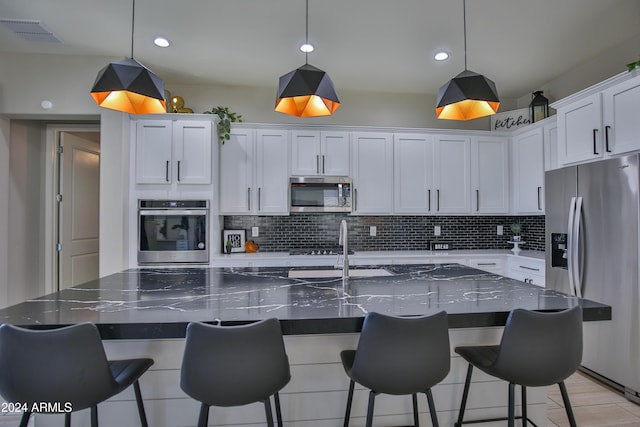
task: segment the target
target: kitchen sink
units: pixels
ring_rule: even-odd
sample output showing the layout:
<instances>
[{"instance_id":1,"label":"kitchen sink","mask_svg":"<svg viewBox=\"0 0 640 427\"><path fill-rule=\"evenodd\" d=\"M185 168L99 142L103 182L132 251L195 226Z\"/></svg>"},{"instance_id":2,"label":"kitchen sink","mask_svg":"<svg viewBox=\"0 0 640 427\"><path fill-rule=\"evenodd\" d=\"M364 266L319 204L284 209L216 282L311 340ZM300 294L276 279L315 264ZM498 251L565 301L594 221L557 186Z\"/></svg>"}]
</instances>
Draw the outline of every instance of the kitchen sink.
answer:
<instances>
[{"instance_id":1,"label":"kitchen sink","mask_svg":"<svg viewBox=\"0 0 640 427\"><path fill-rule=\"evenodd\" d=\"M294 269L288 271L288 278L325 278L342 277L342 270L338 269L303 270L292 270ZM351 268L349 271L349 277L370 277L393 276L393 274L385 269L357 269Z\"/></svg>"}]
</instances>

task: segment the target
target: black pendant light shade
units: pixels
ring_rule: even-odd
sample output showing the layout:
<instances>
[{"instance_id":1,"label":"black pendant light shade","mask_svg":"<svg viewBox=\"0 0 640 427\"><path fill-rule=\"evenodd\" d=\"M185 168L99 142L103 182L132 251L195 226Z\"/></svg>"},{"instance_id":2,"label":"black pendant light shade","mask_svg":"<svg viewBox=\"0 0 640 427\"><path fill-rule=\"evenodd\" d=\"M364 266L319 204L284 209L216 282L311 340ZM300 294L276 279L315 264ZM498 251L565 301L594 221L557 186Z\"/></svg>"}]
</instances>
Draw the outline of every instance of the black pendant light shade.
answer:
<instances>
[{"instance_id":1,"label":"black pendant light shade","mask_svg":"<svg viewBox=\"0 0 640 427\"><path fill-rule=\"evenodd\" d=\"M97 104L102 107L135 114L166 113L166 102L164 98L164 83L158 76L133 58L126 59L110 63L99 72L90 94Z\"/></svg>"},{"instance_id":2,"label":"black pendant light shade","mask_svg":"<svg viewBox=\"0 0 640 427\"><path fill-rule=\"evenodd\" d=\"M462 120L468 120L495 114L498 109L500 104L495 83L491 80L482 75L466 69L444 85L439 89L436 107L436 114L439 119Z\"/></svg>"},{"instance_id":3,"label":"black pendant light shade","mask_svg":"<svg viewBox=\"0 0 640 427\"><path fill-rule=\"evenodd\" d=\"M300 117L305 117L324 116L331 115L340 105L340 103L329 75L325 72L309 64L305 64L299 68L284 75L279 78L279 86L275 108L275 111Z\"/></svg>"}]
</instances>

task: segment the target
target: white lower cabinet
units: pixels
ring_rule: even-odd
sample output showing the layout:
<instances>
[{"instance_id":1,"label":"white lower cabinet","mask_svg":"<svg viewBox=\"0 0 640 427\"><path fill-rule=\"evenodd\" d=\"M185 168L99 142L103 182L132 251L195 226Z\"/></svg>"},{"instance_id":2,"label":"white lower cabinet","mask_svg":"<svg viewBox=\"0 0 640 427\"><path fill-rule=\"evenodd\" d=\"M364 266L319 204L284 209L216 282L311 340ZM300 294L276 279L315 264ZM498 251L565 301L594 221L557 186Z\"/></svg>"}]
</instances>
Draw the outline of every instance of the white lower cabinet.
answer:
<instances>
[{"instance_id":1,"label":"white lower cabinet","mask_svg":"<svg viewBox=\"0 0 640 427\"><path fill-rule=\"evenodd\" d=\"M504 263L503 259L499 258L480 258L476 259L472 258L468 261L467 265L474 268L488 272L500 275L504 275Z\"/></svg>"},{"instance_id":2,"label":"white lower cabinet","mask_svg":"<svg viewBox=\"0 0 640 427\"><path fill-rule=\"evenodd\" d=\"M507 277L511 278L542 287L545 287L545 261L541 259L528 258L522 257L509 257L508 262Z\"/></svg>"}]
</instances>

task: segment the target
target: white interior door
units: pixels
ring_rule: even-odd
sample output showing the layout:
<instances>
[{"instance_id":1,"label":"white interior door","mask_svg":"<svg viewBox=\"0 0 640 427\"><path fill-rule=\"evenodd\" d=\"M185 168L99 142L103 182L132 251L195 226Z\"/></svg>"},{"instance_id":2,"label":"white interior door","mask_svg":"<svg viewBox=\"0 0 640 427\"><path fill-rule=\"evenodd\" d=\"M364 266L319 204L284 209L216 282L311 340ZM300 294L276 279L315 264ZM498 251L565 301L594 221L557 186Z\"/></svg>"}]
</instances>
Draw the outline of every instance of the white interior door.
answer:
<instances>
[{"instance_id":1,"label":"white interior door","mask_svg":"<svg viewBox=\"0 0 640 427\"><path fill-rule=\"evenodd\" d=\"M59 209L58 219L59 243L58 286L59 290L77 285L98 278L99 270L99 174L100 155L99 132L61 132L59 142L61 149L59 165Z\"/></svg>"}]
</instances>

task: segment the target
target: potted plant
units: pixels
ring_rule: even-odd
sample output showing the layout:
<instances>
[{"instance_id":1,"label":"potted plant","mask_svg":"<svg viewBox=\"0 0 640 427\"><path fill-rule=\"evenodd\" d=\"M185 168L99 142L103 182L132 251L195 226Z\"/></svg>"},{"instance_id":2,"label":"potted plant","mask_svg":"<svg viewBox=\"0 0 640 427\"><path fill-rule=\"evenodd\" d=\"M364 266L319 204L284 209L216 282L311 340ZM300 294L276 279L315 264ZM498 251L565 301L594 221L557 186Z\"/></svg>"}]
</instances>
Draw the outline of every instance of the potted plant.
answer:
<instances>
[{"instance_id":1,"label":"potted plant","mask_svg":"<svg viewBox=\"0 0 640 427\"><path fill-rule=\"evenodd\" d=\"M220 106L213 108L209 111L205 111L204 114L216 114L219 118L217 125L218 138L221 144L230 139L230 131L231 123L238 122L242 122L242 115L230 111L228 107Z\"/></svg>"},{"instance_id":2,"label":"potted plant","mask_svg":"<svg viewBox=\"0 0 640 427\"><path fill-rule=\"evenodd\" d=\"M512 238L514 242L518 242L522 240L521 239L520 233L522 229L522 227L520 223L513 223L509 226L513 234Z\"/></svg>"}]
</instances>

